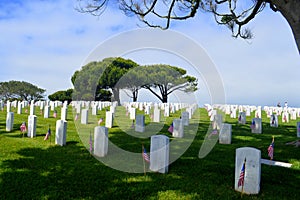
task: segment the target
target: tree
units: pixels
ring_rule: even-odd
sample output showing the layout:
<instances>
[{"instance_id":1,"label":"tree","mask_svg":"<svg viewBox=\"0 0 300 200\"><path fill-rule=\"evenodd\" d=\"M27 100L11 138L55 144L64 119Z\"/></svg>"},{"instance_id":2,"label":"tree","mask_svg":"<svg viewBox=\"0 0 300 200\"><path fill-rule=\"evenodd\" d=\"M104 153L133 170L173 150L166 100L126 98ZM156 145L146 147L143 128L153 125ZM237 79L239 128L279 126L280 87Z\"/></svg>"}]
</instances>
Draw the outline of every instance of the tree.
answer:
<instances>
[{"instance_id":1,"label":"tree","mask_svg":"<svg viewBox=\"0 0 300 200\"><path fill-rule=\"evenodd\" d=\"M49 100L54 101L68 101L68 104L72 101L73 89L69 89L65 91L58 91L48 96Z\"/></svg>"},{"instance_id":2,"label":"tree","mask_svg":"<svg viewBox=\"0 0 300 200\"><path fill-rule=\"evenodd\" d=\"M119 95L120 91L124 86L120 84L117 84L124 74L125 74L131 69L137 66L137 63L133 62L133 61L129 59L119 58L107 58L102 61L105 62L109 62L108 66L105 69L99 81L99 87L103 89L111 89L113 94L113 98L112 101L117 101L119 106L120 104L120 99Z\"/></svg>"},{"instance_id":3,"label":"tree","mask_svg":"<svg viewBox=\"0 0 300 200\"><path fill-rule=\"evenodd\" d=\"M132 98L133 102L136 102L138 98L138 93L141 88L148 83L147 80L147 75L144 70L145 70L145 67L141 66L139 66L132 69L131 69L125 74L122 77L118 82L119 88L123 88L125 93L131 98ZM130 94L129 94L125 91L128 90L132 93Z\"/></svg>"},{"instance_id":4,"label":"tree","mask_svg":"<svg viewBox=\"0 0 300 200\"><path fill-rule=\"evenodd\" d=\"M23 81L19 81L11 80L13 81L5 82L0 82L0 97L5 100L23 100L27 101L36 100L40 100L44 99L44 96L45 90L38 87L30 83Z\"/></svg>"},{"instance_id":5,"label":"tree","mask_svg":"<svg viewBox=\"0 0 300 200\"><path fill-rule=\"evenodd\" d=\"M74 86L74 92L73 97L77 100L106 100L111 99L111 94L110 89L113 93L113 101L117 101L120 105L119 93L121 85L117 85L120 78L131 68L132 68L138 65L135 62L121 58L106 58L101 61L97 62L96 61L88 63L87 65L83 66L80 71L76 71L71 78L71 80Z\"/></svg>"},{"instance_id":6,"label":"tree","mask_svg":"<svg viewBox=\"0 0 300 200\"><path fill-rule=\"evenodd\" d=\"M197 90L197 79L194 77L186 75L186 70L176 67L168 65L159 64L155 65L145 66L144 72L147 76L147 84L143 85L142 87L149 90L153 94L158 98L164 103L168 103L168 95L177 90L179 91L183 91L187 93L189 92L193 92ZM159 91L158 93L153 89L158 89Z\"/></svg>"},{"instance_id":7,"label":"tree","mask_svg":"<svg viewBox=\"0 0 300 200\"><path fill-rule=\"evenodd\" d=\"M252 20L268 5L275 12L279 11L289 24L293 32L295 41L300 54L300 0L240 0L160 0L162 1L154 0L146 0L142 1L138 0L118 0L121 11L122 9L126 15L131 16L136 15L140 21L151 27L158 27L164 29L168 29L170 26L171 20L185 20L194 17L198 10L211 13L214 15L217 23L227 26L231 30L233 37L241 37L247 39L252 38L253 35L249 29L244 27ZM109 1L110 0L78 0L80 3L78 10L81 12L87 12L95 15L99 15L103 13ZM156 24L152 23L154 17L161 19L161 21Z\"/></svg>"}]
</instances>

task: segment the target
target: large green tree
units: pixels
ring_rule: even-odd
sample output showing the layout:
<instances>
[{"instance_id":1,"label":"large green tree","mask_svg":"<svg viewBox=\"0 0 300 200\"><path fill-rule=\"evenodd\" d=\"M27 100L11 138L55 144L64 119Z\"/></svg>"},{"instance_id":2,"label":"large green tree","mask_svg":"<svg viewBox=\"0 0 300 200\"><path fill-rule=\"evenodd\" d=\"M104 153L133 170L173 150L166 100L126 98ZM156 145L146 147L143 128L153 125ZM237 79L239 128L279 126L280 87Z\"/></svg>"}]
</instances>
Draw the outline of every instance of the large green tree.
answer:
<instances>
[{"instance_id":1,"label":"large green tree","mask_svg":"<svg viewBox=\"0 0 300 200\"><path fill-rule=\"evenodd\" d=\"M143 71L147 78L146 84L142 86L144 88L148 90L164 103L168 103L168 96L175 91L182 91L187 93L197 91L197 78L193 77L186 74L186 70L173 66L161 64L145 66Z\"/></svg>"},{"instance_id":2,"label":"large green tree","mask_svg":"<svg viewBox=\"0 0 300 200\"><path fill-rule=\"evenodd\" d=\"M199 11L212 13L215 17L217 23L224 25L230 29L234 37L251 38L252 34L250 30L244 27L252 20L268 5L274 12L280 12L287 21L292 29L298 50L300 52L300 0L142 0L118 0L118 4L114 3L117 1L105 0L77 0L80 2L78 10L82 12L87 12L96 15L100 15L105 9L109 2L113 2L112 6L117 6L129 16L135 15L144 23L151 27L159 27L163 29L168 29L172 20L185 20L194 17L197 13ZM153 20L153 17L162 19L163 20Z\"/></svg>"},{"instance_id":3,"label":"large green tree","mask_svg":"<svg viewBox=\"0 0 300 200\"><path fill-rule=\"evenodd\" d=\"M111 96L109 91L111 90L113 94L112 101L116 101L120 103L119 93L122 86L123 85L117 84L120 78L130 69L137 66L137 64L131 60L122 58L106 58L101 61L97 62L96 61L86 64L88 65L83 66L81 70L74 73L71 79L74 86L74 92L73 96L75 99L90 100L103 100L103 98L107 98Z\"/></svg>"},{"instance_id":4,"label":"large green tree","mask_svg":"<svg viewBox=\"0 0 300 200\"><path fill-rule=\"evenodd\" d=\"M69 104L72 101L73 89L69 89L65 91L58 91L48 96L48 99L52 101L60 101L65 102L63 101L68 101Z\"/></svg>"},{"instance_id":5,"label":"large green tree","mask_svg":"<svg viewBox=\"0 0 300 200\"><path fill-rule=\"evenodd\" d=\"M23 100L27 101L34 100L40 100L44 99L45 94L45 90L38 87L30 83L24 81L20 81L10 80L12 81L4 82L0 82L0 95L1 99L8 100Z\"/></svg>"}]
</instances>

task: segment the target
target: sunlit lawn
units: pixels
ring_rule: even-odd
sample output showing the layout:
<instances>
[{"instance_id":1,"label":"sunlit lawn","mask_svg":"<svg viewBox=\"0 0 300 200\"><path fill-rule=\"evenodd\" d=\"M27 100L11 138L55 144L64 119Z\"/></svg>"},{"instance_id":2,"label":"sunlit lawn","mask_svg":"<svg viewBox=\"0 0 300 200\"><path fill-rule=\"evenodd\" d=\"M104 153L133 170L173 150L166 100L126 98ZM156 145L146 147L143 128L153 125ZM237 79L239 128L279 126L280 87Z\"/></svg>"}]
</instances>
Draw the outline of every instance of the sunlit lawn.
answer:
<instances>
[{"instance_id":1,"label":"sunlit lawn","mask_svg":"<svg viewBox=\"0 0 300 200\"><path fill-rule=\"evenodd\" d=\"M217 144L209 154L203 160L197 157L209 124L209 119L204 109L199 109L200 115L200 122L193 143L178 160L170 164L168 174L163 174L151 172L143 173L128 173L116 170L106 166L92 156L88 150L88 137L100 117L105 117L103 109L96 117L91 117L91 123L85 127L83 136L77 133L74 122L74 117L70 106L68 112L67 145L62 147L54 144L55 138L55 124L57 119L51 117L45 120L38 107L36 111L37 118L37 136L33 138L22 137L19 128L22 122L27 121L28 113L18 115L14 107L14 131L9 133L5 131L6 115L6 110L0 112L0 199L241 199L298 199L300 192L299 188L300 182L300 152L298 147L284 145L285 143L296 140L296 121L291 120L289 123L283 124L279 122L279 128L270 127L268 118L263 112L263 134L251 134L250 127L251 117L247 117L247 125L239 125L236 119L231 119L227 116L225 120L232 125L232 145ZM275 144L274 159L279 161L293 163L293 168L287 168L262 165L260 194L256 195L242 195L234 190L235 152L236 148L248 146L260 149L262 158L268 159L267 150L274 134ZM150 147L150 138L137 138L123 132L124 127L130 132L131 121L126 118L124 108L119 108L113 129L109 129L109 140L122 149L132 152L141 152L141 144L144 144L148 152ZM157 124L152 126L161 126L159 134L165 134L172 140L171 135L167 130L172 120L179 117L180 113L178 112L163 120L161 125ZM50 124L52 131L51 141L43 139ZM191 121L191 126L197 127L199 119L195 118ZM150 124L150 118L146 115L146 124ZM57 114L60 118L60 107ZM118 125L123 128L119 130Z\"/></svg>"}]
</instances>

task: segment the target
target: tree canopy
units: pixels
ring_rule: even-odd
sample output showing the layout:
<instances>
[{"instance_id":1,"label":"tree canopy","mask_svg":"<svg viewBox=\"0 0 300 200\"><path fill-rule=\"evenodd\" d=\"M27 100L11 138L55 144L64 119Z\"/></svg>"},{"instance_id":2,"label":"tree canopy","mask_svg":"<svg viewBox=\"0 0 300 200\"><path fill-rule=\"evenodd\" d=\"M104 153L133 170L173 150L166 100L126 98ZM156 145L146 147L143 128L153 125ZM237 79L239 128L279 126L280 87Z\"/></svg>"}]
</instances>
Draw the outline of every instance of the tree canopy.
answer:
<instances>
[{"instance_id":1,"label":"tree canopy","mask_svg":"<svg viewBox=\"0 0 300 200\"><path fill-rule=\"evenodd\" d=\"M38 87L30 83L24 81L20 81L10 80L12 81L4 82L0 82L0 95L1 99L8 100L23 100L27 101L36 100L40 100L44 99L45 91L45 90Z\"/></svg>"},{"instance_id":2,"label":"tree canopy","mask_svg":"<svg viewBox=\"0 0 300 200\"><path fill-rule=\"evenodd\" d=\"M187 93L189 92L193 92L197 90L197 79L194 77L186 75L186 70L174 66L159 64L158 65L154 65L146 66L144 70L144 72L147 76L147 84L143 85L143 88L147 89L164 103L168 102L168 95L177 90L178 91L182 91ZM152 89L158 89L159 91L160 92L156 92L156 91Z\"/></svg>"},{"instance_id":3,"label":"tree canopy","mask_svg":"<svg viewBox=\"0 0 300 200\"><path fill-rule=\"evenodd\" d=\"M106 58L101 61L97 62L96 61L88 63L87 65L83 66L81 70L75 72L71 78L72 82L74 86L74 92L73 96L75 99L88 100L108 100L111 98L111 94L110 89L113 94L113 101L117 101L120 102L119 97L119 92L120 88L116 85L120 78L131 68L132 68L138 65L131 60L122 58Z\"/></svg>"},{"instance_id":4,"label":"tree canopy","mask_svg":"<svg viewBox=\"0 0 300 200\"><path fill-rule=\"evenodd\" d=\"M151 27L158 27L164 29L169 29L172 20L184 20L195 17L198 11L207 12L213 14L217 23L228 27L231 31L233 36L247 39L252 38L253 35L251 31L245 26L252 20L268 5L274 12L280 12L287 21L292 29L298 50L300 52L300 0L219 0L146 0L142 1L138 0L117 0L119 8L128 16L137 16L140 21ZM90 13L94 15L101 15L104 11L109 2L113 2L112 6L116 6L115 1L105 0L79 0L79 7L76 9L81 12ZM162 20L153 20L153 17L158 19Z\"/></svg>"},{"instance_id":5,"label":"tree canopy","mask_svg":"<svg viewBox=\"0 0 300 200\"><path fill-rule=\"evenodd\" d=\"M69 89L65 91L58 91L48 96L48 99L52 101L60 101L65 102L63 101L68 101L69 104L72 101L73 89Z\"/></svg>"}]
</instances>

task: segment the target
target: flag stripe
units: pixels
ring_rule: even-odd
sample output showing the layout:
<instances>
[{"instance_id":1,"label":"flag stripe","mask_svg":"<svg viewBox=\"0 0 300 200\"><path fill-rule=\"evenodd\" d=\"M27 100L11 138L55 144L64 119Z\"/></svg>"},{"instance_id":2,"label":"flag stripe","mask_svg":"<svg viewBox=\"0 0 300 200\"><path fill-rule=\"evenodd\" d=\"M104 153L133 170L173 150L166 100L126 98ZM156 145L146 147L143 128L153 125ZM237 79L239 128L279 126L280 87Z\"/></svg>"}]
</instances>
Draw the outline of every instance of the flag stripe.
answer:
<instances>
[{"instance_id":1,"label":"flag stripe","mask_svg":"<svg viewBox=\"0 0 300 200\"><path fill-rule=\"evenodd\" d=\"M147 153L145 148L143 148L143 150L142 154L143 158L146 162L150 162L150 158L148 154Z\"/></svg>"},{"instance_id":2,"label":"flag stripe","mask_svg":"<svg viewBox=\"0 0 300 200\"><path fill-rule=\"evenodd\" d=\"M239 178L238 183L238 187L245 185L244 184L245 170L245 161L242 166Z\"/></svg>"}]
</instances>

